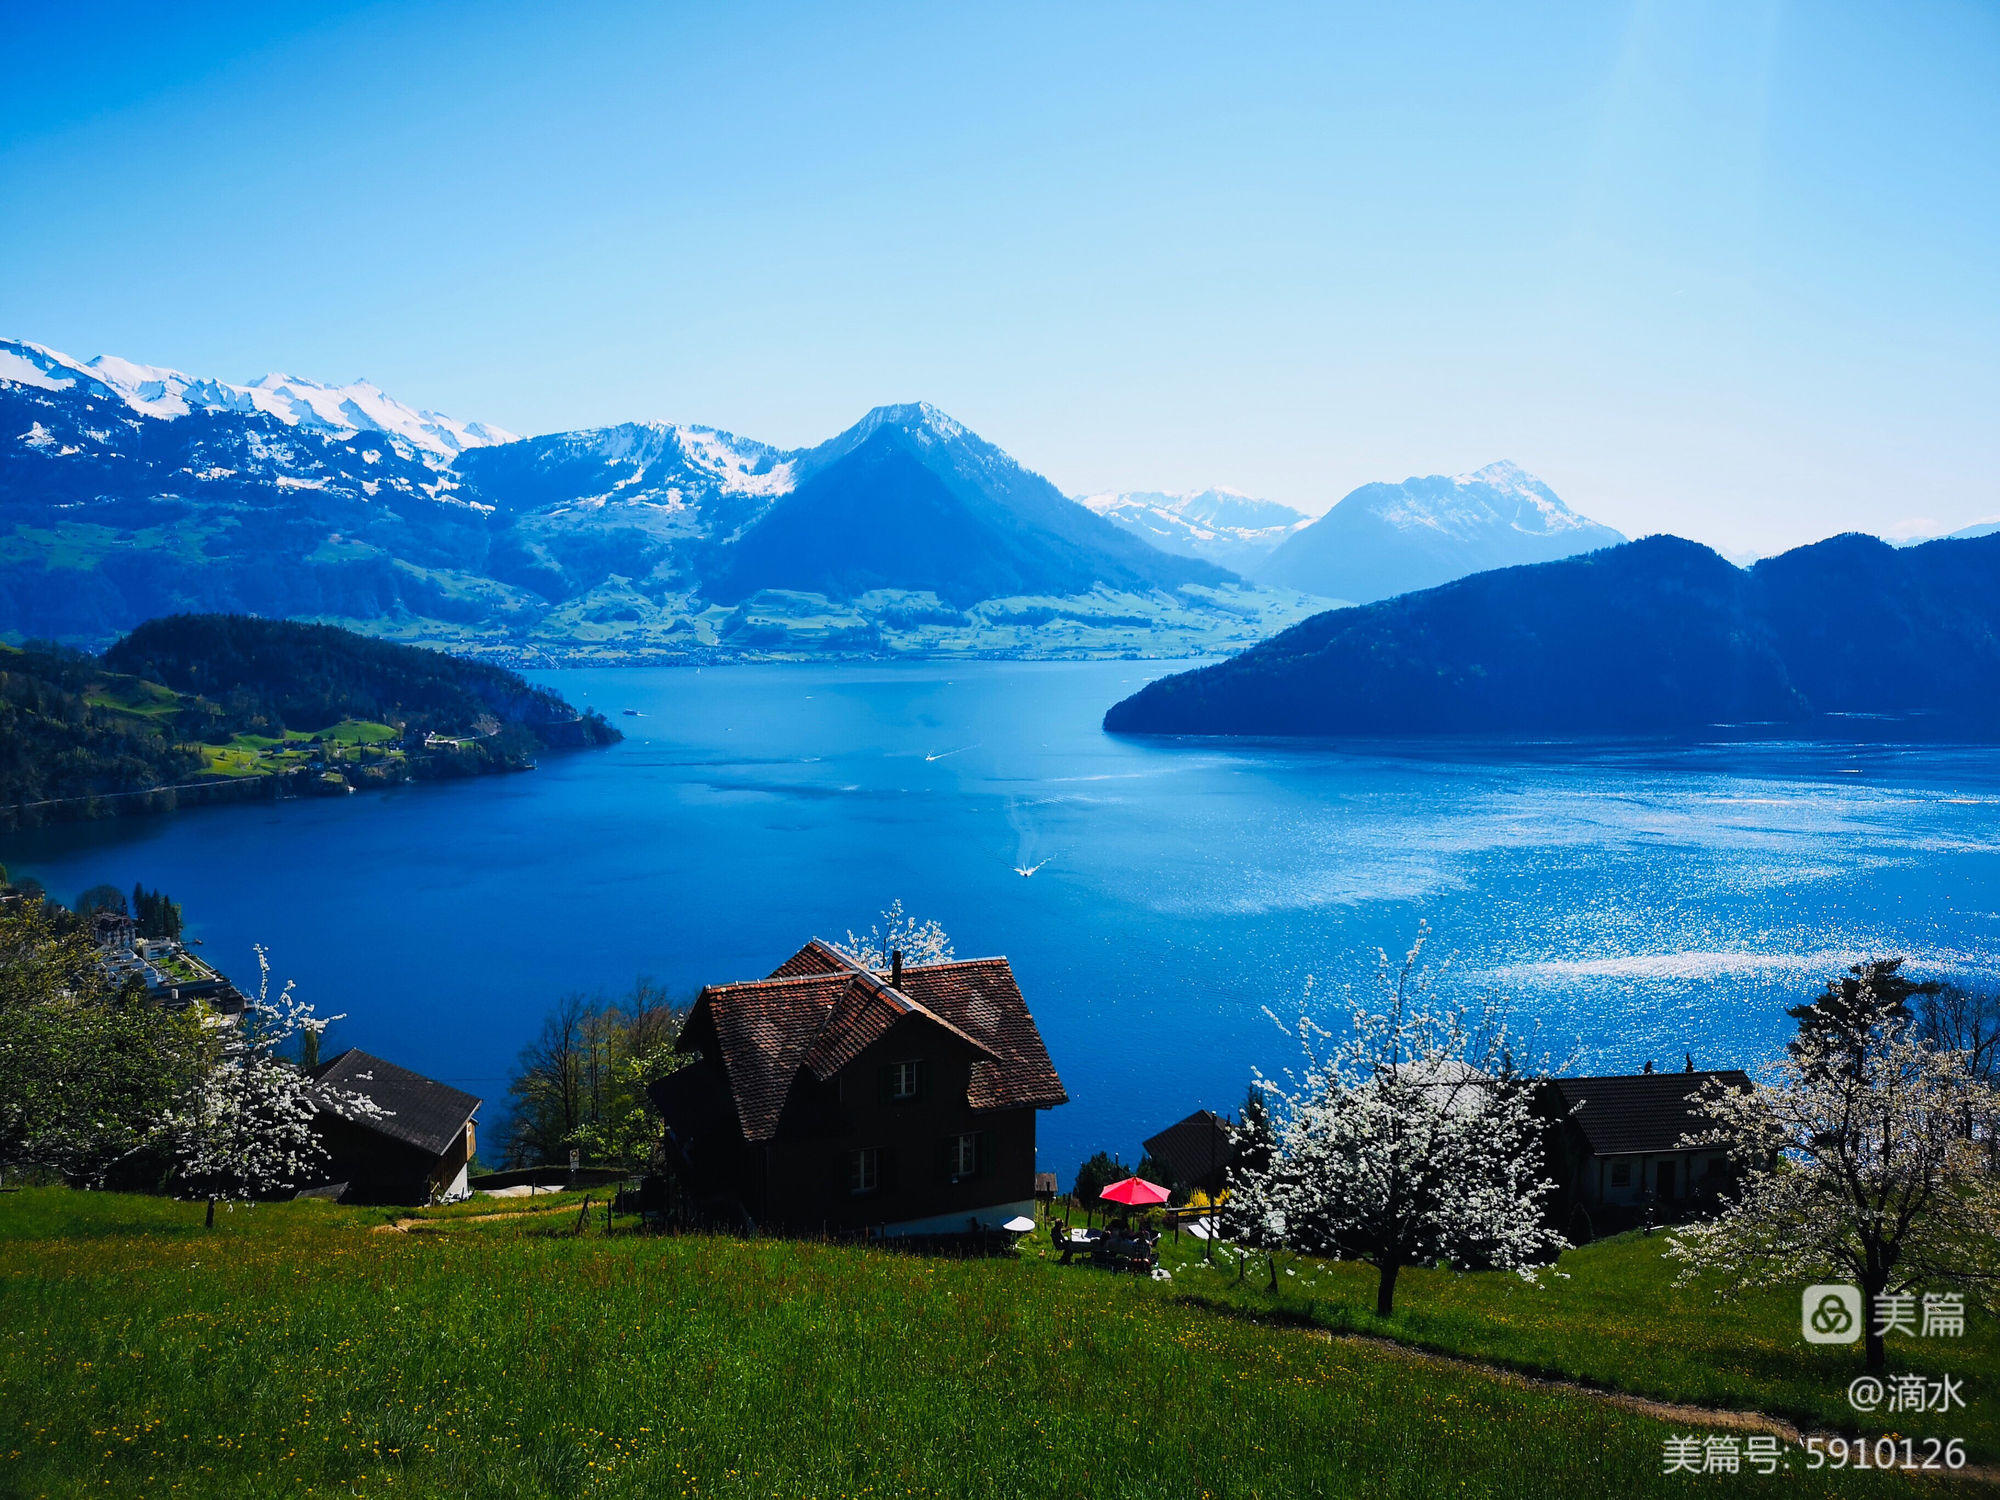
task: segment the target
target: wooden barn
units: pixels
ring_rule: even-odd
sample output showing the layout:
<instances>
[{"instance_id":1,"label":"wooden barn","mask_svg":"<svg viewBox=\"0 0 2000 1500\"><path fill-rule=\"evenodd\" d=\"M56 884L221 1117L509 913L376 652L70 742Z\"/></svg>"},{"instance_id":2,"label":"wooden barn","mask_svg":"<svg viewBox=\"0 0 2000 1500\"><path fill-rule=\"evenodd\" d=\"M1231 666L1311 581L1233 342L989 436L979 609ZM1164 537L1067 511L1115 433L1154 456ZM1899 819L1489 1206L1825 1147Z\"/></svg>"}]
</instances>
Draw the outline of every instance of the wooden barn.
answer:
<instances>
[{"instance_id":1,"label":"wooden barn","mask_svg":"<svg viewBox=\"0 0 2000 1500\"><path fill-rule=\"evenodd\" d=\"M1164 1167L1171 1180L1164 1184L1182 1195L1198 1190L1213 1198L1226 1186L1229 1170L1236 1160L1237 1148L1229 1122L1206 1109L1200 1109L1144 1141L1145 1155Z\"/></svg>"},{"instance_id":2,"label":"wooden barn","mask_svg":"<svg viewBox=\"0 0 2000 1500\"><path fill-rule=\"evenodd\" d=\"M313 1125L329 1155L319 1191L348 1202L419 1205L469 1196L468 1173L475 1146L474 1116L482 1101L477 1097L356 1049L347 1050L320 1064L312 1073L316 1082L347 1095L367 1097L386 1113L376 1118L351 1119L330 1107L321 1107Z\"/></svg>"}]
</instances>

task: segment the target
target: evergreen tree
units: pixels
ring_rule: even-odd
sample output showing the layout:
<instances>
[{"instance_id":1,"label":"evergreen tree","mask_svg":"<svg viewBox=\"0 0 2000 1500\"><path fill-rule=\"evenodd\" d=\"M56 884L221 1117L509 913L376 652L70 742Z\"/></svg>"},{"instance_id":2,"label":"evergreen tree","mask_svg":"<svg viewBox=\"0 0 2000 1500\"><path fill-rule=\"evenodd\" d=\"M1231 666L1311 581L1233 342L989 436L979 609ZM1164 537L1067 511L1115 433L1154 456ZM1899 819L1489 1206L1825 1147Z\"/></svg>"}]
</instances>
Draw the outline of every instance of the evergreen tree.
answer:
<instances>
[{"instance_id":1,"label":"evergreen tree","mask_svg":"<svg viewBox=\"0 0 2000 1500\"><path fill-rule=\"evenodd\" d=\"M1105 1187L1130 1175L1121 1163L1109 1153L1098 1151L1078 1167L1074 1175L1071 1191L1072 1195L1080 1205L1089 1208L1096 1206Z\"/></svg>"},{"instance_id":2,"label":"evergreen tree","mask_svg":"<svg viewBox=\"0 0 2000 1500\"><path fill-rule=\"evenodd\" d=\"M1914 981L1900 972L1904 959L1891 957L1855 965L1845 974L1828 981L1815 1001L1787 1008L1787 1015L1798 1023L1798 1034L1787 1046L1792 1057L1802 1063L1809 1059L1815 1067L1843 1066L1857 1072L1872 1042L1885 1034L1903 1031L1915 1018L1908 1002L1914 997L1935 995L1941 987L1936 983Z\"/></svg>"}]
</instances>

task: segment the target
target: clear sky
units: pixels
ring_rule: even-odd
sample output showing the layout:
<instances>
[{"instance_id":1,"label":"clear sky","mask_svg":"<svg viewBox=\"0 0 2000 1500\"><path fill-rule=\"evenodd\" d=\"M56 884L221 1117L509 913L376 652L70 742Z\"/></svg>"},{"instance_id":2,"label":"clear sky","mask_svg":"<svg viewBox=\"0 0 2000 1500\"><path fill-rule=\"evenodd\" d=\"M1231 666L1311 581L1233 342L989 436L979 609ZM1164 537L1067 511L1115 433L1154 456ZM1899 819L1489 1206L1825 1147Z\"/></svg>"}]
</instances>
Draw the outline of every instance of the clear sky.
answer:
<instances>
[{"instance_id":1,"label":"clear sky","mask_svg":"<svg viewBox=\"0 0 2000 1500\"><path fill-rule=\"evenodd\" d=\"M245 381L272 369L343 382L362 375L411 403L532 432L647 418L707 423L785 445L818 441L881 402L928 398L1071 491L1226 485L1318 510L1361 482L1517 460L1583 511L1632 533L1671 529L1733 550L1770 550L1844 529L1927 532L2000 512L2000 5L1704 3L1389 5L700 5L57 6L0 1L0 333Z\"/></svg>"}]
</instances>

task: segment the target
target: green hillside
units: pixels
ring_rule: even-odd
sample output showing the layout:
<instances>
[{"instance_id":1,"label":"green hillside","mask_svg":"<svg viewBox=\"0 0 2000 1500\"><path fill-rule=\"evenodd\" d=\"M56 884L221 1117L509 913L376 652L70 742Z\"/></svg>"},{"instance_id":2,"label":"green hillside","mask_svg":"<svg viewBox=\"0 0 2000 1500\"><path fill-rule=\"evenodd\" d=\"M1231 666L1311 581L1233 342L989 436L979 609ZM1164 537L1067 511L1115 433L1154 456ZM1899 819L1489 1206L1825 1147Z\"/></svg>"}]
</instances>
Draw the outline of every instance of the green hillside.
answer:
<instances>
[{"instance_id":1,"label":"green hillside","mask_svg":"<svg viewBox=\"0 0 2000 1500\"><path fill-rule=\"evenodd\" d=\"M390 1228L386 1214L313 1203L238 1209L205 1234L199 1207L155 1199L37 1189L0 1196L0 1490L35 1495L802 1496L1648 1496L1715 1484L1660 1472L1668 1425L1579 1395L1411 1361L1407 1355L1215 1305L1194 1286L1224 1274L1191 1270L1159 1284L1025 1254L1016 1260L943 1261L809 1243L573 1231L574 1201L483 1200ZM1874 1495L1907 1491L1905 1477L1807 1472L1768 1480L1746 1473L1725 1480L1729 1493ZM1562 1315L1587 1318L1591 1299L1571 1298Z\"/></svg>"}]
</instances>

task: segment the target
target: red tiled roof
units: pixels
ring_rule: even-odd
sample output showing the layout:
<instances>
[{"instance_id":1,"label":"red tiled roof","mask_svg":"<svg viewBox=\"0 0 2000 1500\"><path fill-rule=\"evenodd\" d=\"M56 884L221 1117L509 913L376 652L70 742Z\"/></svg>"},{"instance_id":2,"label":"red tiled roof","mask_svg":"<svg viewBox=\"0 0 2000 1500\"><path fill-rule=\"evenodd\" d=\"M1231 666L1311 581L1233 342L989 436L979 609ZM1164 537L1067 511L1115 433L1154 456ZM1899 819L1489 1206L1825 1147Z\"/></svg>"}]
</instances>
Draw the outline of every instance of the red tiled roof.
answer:
<instances>
[{"instance_id":1,"label":"red tiled roof","mask_svg":"<svg viewBox=\"0 0 2000 1500\"><path fill-rule=\"evenodd\" d=\"M904 969L902 990L926 1009L946 1020L992 1054L973 1065L970 1102L974 1108L1060 1105L1068 1100L1006 958L996 957Z\"/></svg>"},{"instance_id":2,"label":"red tiled roof","mask_svg":"<svg viewBox=\"0 0 2000 1500\"><path fill-rule=\"evenodd\" d=\"M900 991L839 950L816 939L786 961L770 979L707 987L696 1003L708 1009L718 1037L722 1065L746 1140L772 1139L792 1085L802 1067L821 1080L832 1076L902 1019L915 1015L952 1033L979 1054L972 1067L969 1103L976 1109L1056 1105L1067 1099L1005 958L904 968Z\"/></svg>"},{"instance_id":3,"label":"red tiled roof","mask_svg":"<svg viewBox=\"0 0 2000 1500\"><path fill-rule=\"evenodd\" d=\"M849 983L847 976L835 974L749 982L708 988L696 1002L708 1007L716 1030L724 1071L746 1140L770 1140L805 1054Z\"/></svg>"},{"instance_id":4,"label":"red tiled roof","mask_svg":"<svg viewBox=\"0 0 2000 1500\"><path fill-rule=\"evenodd\" d=\"M868 986L849 978L838 1002L805 1055L804 1063L820 1081L826 1080L889 1031L909 1011L892 1003L885 992L886 987Z\"/></svg>"},{"instance_id":5,"label":"red tiled roof","mask_svg":"<svg viewBox=\"0 0 2000 1500\"><path fill-rule=\"evenodd\" d=\"M858 966L849 956L820 939L815 937L770 975L772 979L851 972Z\"/></svg>"}]
</instances>

